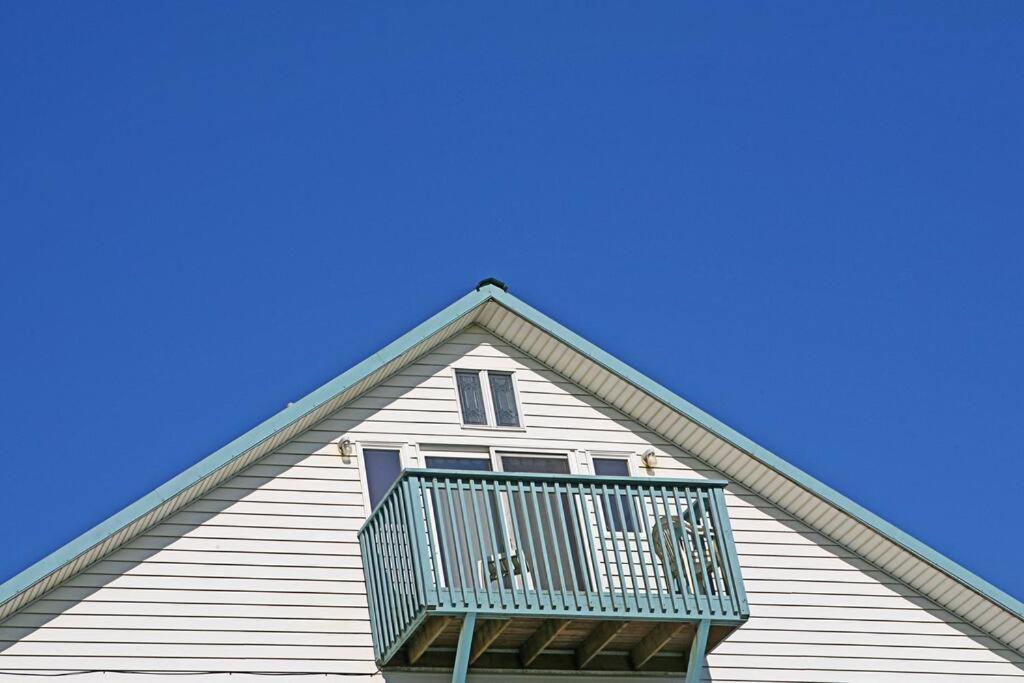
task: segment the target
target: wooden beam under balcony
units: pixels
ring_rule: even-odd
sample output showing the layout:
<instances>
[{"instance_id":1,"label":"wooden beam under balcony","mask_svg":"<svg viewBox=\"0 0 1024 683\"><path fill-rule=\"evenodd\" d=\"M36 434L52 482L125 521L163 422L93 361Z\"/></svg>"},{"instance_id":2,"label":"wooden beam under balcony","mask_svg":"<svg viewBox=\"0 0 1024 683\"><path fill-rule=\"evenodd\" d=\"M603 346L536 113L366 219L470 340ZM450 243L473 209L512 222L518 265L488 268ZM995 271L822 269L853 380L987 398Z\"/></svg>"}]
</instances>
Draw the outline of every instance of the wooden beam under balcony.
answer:
<instances>
[{"instance_id":1,"label":"wooden beam under balcony","mask_svg":"<svg viewBox=\"0 0 1024 683\"><path fill-rule=\"evenodd\" d=\"M519 653L521 663L524 668L529 666L557 636L563 632L573 621L562 619L550 619L543 622L537 630L521 647Z\"/></svg>"},{"instance_id":2,"label":"wooden beam under balcony","mask_svg":"<svg viewBox=\"0 0 1024 683\"><path fill-rule=\"evenodd\" d=\"M484 622L474 633L469 658L468 664L472 665L487 649L508 627L512 619L495 619Z\"/></svg>"},{"instance_id":3,"label":"wooden beam under balcony","mask_svg":"<svg viewBox=\"0 0 1024 683\"><path fill-rule=\"evenodd\" d=\"M596 627L576 651L576 662L579 669L585 668L630 622L622 620L604 621Z\"/></svg>"},{"instance_id":4,"label":"wooden beam under balcony","mask_svg":"<svg viewBox=\"0 0 1024 683\"><path fill-rule=\"evenodd\" d=\"M429 648L453 618L447 616L429 617L409 641L408 650L408 660L410 664L415 664L420 658Z\"/></svg>"},{"instance_id":5,"label":"wooden beam under balcony","mask_svg":"<svg viewBox=\"0 0 1024 683\"><path fill-rule=\"evenodd\" d=\"M654 656L664 648L675 635L689 625L685 622L667 622L658 625L642 638L638 644L631 649L630 660L632 667L639 670Z\"/></svg>"}]
</instances>

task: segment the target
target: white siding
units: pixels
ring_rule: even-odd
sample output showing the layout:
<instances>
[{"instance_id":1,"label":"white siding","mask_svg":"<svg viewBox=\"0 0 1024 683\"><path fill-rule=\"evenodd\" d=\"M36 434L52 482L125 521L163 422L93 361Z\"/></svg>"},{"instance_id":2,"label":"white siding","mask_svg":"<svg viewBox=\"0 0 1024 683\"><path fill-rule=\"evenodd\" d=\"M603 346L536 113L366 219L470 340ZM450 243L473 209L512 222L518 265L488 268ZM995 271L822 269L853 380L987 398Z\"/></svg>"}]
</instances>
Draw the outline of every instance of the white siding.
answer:
<instances>
[{"instance_id":1,"label":"white siding","mask_svg":"<svg viewBox=\"0 0 1024 683\"><path fill-rule=\"evenodd\" d=\"M723 478L720 474L504 342L474 326L456 336L138 538L0 623L0 671L32 670L305 672L366 675L375 673L356 532L365 516L358 462L341 458L334 444L343 437L361 441L639 452L652 446L661 452L659 475ZM752 619L709 657L710 681L994 681L1024 679L1024 659L765 500L733 484L726 494L752 612ZM454 362L464 367L516 370L526 431L471 430L461 427L450 368Z\"/></svg>"}]
</instances>

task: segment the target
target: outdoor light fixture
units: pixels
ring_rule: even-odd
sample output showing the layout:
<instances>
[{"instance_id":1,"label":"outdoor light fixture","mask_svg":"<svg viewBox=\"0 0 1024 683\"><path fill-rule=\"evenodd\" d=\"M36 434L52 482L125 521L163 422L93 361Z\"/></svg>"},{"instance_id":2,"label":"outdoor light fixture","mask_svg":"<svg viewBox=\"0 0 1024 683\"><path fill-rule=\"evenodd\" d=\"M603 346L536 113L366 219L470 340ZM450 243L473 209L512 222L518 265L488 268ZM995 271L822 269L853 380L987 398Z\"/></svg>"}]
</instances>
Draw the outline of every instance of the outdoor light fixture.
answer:
<instances>
[{"instance_id":1,"label":"outdoor light fixture","mask_svg":"<svg viewBox=\"0 0 1024 683\"><path fill-rule=\"evenodd\" d=\"M356 446L354 442L348 439L343 439L338 445L340 454L345 457L354 457L356 454Z\"/></svg>"},{"instance_id":2,"label":"outdoor light fixture","mask_svg":"<svg viewBox=\"0 0 1024 683\"><path fill-rule=\"evenodd\" d=\"M657 455L654 449L648 449L640 455L642 465L649 469L653 469L657 463Z\"/></svg>"}]
</instances>

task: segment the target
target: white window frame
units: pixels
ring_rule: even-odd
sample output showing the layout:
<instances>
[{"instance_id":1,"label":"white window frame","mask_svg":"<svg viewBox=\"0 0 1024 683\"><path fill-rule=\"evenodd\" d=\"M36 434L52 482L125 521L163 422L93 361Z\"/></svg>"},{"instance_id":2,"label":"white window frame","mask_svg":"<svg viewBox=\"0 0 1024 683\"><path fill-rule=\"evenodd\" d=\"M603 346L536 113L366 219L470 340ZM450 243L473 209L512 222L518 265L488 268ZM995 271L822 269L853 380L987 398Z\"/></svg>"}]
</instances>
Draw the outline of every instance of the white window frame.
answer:
<instances>
[{"instance_id":1,"label":"white window frame","mask_svg":"<svg viewBox=\"0 0 1024 683\"><path fill-rule=\"evenodd\" d=\"M431 450L427 452L420 451L422 463L420 466L428 470L429 468L425 460L429 457L443 457L455 459L476 460L488 459L492 467L491 472L496 471L495 468L494 454L491 448L482 446L469 446L471 447L480 448L480 452L460 452L456 451L448 452L443 455L434 455L435 451Z\"/></svg>"},{"instance_id":2,"label":"white window frame","mask_svg":"<svg viewBox=\"0 0 1024 683\"><path fill-rule=\"evenodd\" d=\"M573 449L532 448L517 446L491 446L490 449L493 472L505 472L501 463L501 455L505 454L513 456L534 456L554 458L562 457L566 458L569 468L569 474L575 475L580 474L577 459L573 457Z\"/></svg>"},{"instance_id":3,"label":"white window frame","mask_svg":"<svg viewBox=\"0 0 1024 683\"><path fill-rule=\"evenodd\" d=\"M455 391L461 429L474 430L488 430L522 432L526 431L525 421L516 372L511 369L468 367L452 367L450 373ZM491 372L499 374L506 374L511 376L513 395L519 420L519 426L500 426L496 424L496 420L493 397L490 388L488 376ZM457 372L471 372L476 373L479 379L484 406L486 425L466 424L458 385Z\"/></svg>"},{"instance_id":4,"label":"white window frame","mask_svg":"<svg viewBox=\"0 0 1024 683\"><path fill-rule=\"evenodd\" d=\"M411 461L410 448L415 445L404 442L370 441L355 441L357 452L356 456L358 463L361 493L364 509L364 517L368 517L372 510L372 506L369 496L369 488L365 460L364 449L373 450L397 450L399 454L400 473L415 465Z\"/></svg>"},{"instance_id":5,"label":"white window frame","mask_svg":"<svg viewBox=\"0 0 1024 683\"><path fill-rule=\"evenodd\" d=\"M640 476L636 466L636 452L626 451L604 450L587 450L587 462L592 476L602 476L597 474L594 459L610 459L625 460L627 464L627 476L632 477ZM617 539L628 541L630 537L640 535L642 531L638 528L632 532L627 530L614 530L605 528L604 538L613 541ZM593 508L593 514L604 514L604 510ZM639 511L634 510L633 514L639 519Z\"/></svg>"},{"instance_id":6,"label":"white window frame","mask_svg":"<svg viewBox=\"0 0 1024 683\"><path fill-rule=\"evenodd\" d=\"M628 476L633 477L640 476L636 463L636 453L631 451L601 450L588 450L586 454L586 460L591 474L598 477L593 459L617 459L626 460L627 464L627 472Z\"/></svg>"}]
</instances>

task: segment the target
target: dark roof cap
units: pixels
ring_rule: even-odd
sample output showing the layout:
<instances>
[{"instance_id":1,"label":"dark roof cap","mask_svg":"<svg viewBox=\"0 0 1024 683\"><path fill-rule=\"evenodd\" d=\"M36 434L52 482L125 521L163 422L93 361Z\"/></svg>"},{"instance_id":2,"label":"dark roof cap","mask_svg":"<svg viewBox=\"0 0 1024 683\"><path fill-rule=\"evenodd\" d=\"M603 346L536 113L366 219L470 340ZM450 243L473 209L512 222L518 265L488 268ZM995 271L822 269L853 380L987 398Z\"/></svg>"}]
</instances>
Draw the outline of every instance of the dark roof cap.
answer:
<instances>
[{"instance_id":1,"label":"dark roof cap","mask_svg":"<svg viewBox=\"0 0 1024 683\"><path fill-rule=\"evenodd\" d=\"M495 286L507 293L508 291L508 286L505 282L493 277L489 277L482 280L476 285L475 290L478 291L483 287L489 285Z\"/></svg>"}]
</instances>

